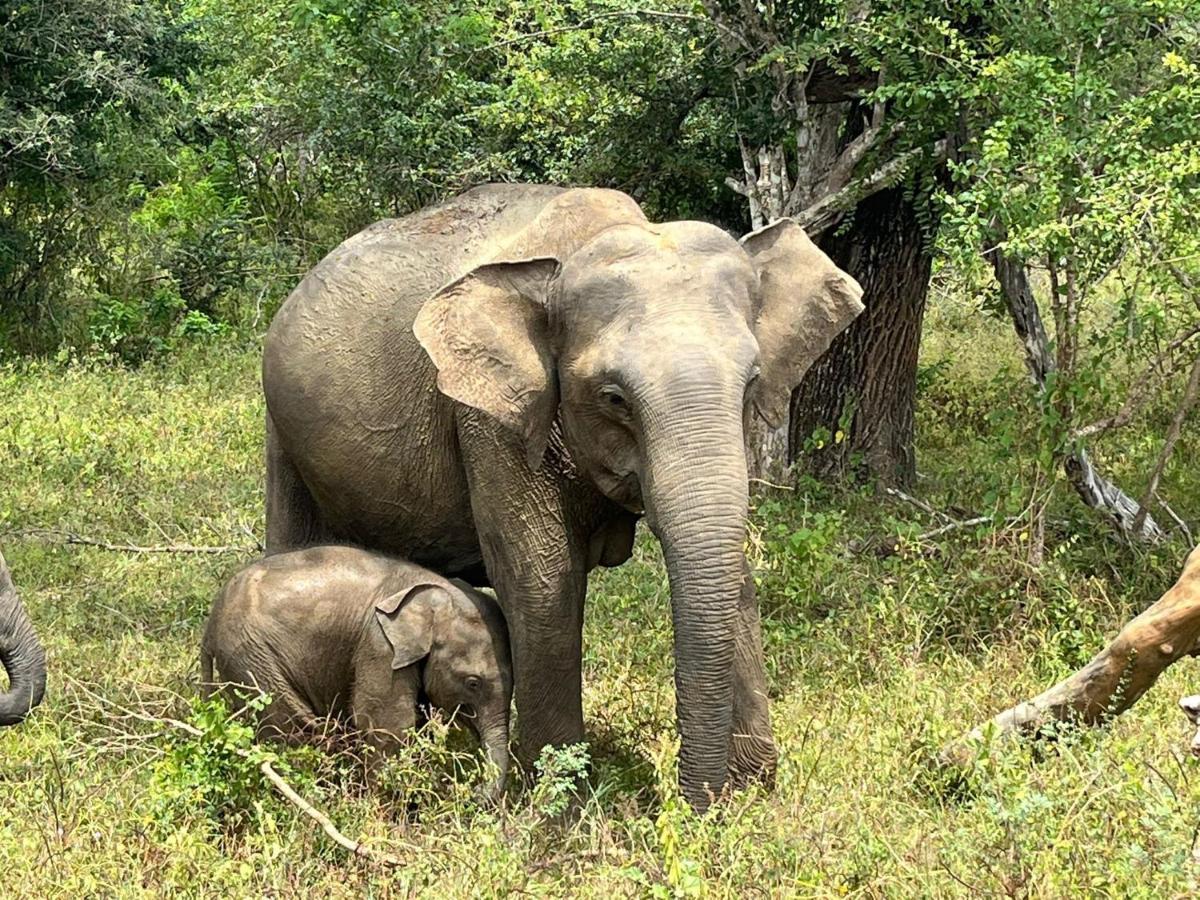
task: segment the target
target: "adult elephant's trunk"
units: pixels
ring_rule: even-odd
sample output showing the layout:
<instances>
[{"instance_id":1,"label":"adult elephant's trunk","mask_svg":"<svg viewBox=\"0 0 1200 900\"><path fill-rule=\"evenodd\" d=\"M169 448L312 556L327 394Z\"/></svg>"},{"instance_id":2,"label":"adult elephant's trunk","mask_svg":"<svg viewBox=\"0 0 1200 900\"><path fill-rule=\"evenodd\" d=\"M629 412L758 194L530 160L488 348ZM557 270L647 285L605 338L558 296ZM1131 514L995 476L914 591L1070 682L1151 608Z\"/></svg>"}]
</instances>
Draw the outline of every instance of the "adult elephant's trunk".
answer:
<instances>
[{"instance_id":1,"label":"adult elephant's trunk","mask_svg":"<svg viewBox=\"0 0 1200 900\"><path fill-rule=\"evenodd\" d=\"M46 682L46 665L44 651L35 633L28 615L16 591L4 558L0 554L0 661L8 675L9 685L8 691L0 694L0 726L14 725L22 721L32 709L43 701Z\"/></svg>"},{"instance_id":2,"label":"adult elephant's trunk","mask_svg":"<svg viewBox=\"0 0 1200 900\"><path fill-rule=\"evenodd\" d=\"M482 796L490 802L497 802L503 794L506 785L509 769L509 732L506 715L482 723L479 732L480 744L485 751L489 760L496 768L496 776L482 786Z\"/></svg>"},{"instance_id":3,"label":"adult elephant's trunk","mask_svg":"<svg viewBox=\"0 0 1200 900\"><path fill-rule=\"evenodd\" d=\"M646 427L644 494L649 525L662 544L672 594L677 715L681 738L679 768L681 793L696 808L703 811L725 786L732 724L734 635L743 571L745 528L748 499L747 473L740 401L713 405L710 400L701 411L693 411L685 401L667 405L673 414Z\"/></svg>"}]
</instances>

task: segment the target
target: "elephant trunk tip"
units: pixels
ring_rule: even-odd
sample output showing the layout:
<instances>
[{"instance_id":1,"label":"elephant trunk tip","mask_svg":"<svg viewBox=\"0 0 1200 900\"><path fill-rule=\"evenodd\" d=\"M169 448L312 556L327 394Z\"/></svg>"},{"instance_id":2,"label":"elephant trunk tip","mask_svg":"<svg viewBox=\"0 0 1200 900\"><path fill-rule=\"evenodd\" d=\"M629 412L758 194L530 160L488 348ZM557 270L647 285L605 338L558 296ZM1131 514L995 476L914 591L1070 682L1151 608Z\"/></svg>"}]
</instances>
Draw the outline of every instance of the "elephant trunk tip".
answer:
<instances>
[{"instance_id":1,"label":"elephant trunk tip","mask_svg":"<svg viewBox=\"0 0 1200 900\"><path fill-rule=\"evenodd\" d=\"M33 709L43 702L46 689L46 662L44 650L33 628L31 620L14 587L4 558L0 554L0 664L8 674L9 684L7 691L0 693L0 726L10 726L22 722Z\"/></svg>"}]
</instances>

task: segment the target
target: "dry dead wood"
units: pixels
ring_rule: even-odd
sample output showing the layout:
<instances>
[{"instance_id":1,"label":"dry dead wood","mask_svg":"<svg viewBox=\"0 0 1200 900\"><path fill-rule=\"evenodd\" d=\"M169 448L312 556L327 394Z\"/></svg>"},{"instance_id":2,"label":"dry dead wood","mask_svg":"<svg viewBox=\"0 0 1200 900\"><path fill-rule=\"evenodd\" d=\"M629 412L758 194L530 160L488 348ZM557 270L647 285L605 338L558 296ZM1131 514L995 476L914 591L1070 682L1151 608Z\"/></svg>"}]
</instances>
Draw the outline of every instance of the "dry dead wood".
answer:
<instances>
[{"instance_id":1,"label":"dry dead wood","mask_svg":"<svg viewBox=\"0 0 1200 900\"><path fill-rule=\"evenodd\" d=\"M4 535L46 541L58 544L88 546L110 551L138 554L250 554L262 551L260 546L240 546L236 545L214 546L183 544L139 545L109 542L101 539L84 536L68 531L53 529L19 529L2 532Z\"/></svg>"},{"instance_id":2,"label":"dry dead wood","mask_svg":"<svg viewBox=\"0 0 1200 900\"><path fill-rule=\"evenodd\" d=\"M328 816L298 793L266 759L258 763L258 769L275 791L307 817L319 825L325 834L336 844L354 856L370 862L391 867L404 866L404 861L386 852L374 849L348 837L340 831ZM110 720L134 720L153 725L181 731L193 737L204 738L204 732L189 723L173 718L124 707L98 694L85 684L74 679L68 679L70 684L91 700L110 712ZM233 748L235 753L242 758L251 759L253 754L243 748ZM421 848L411 844L404 844L405 848L413 852L421 852Z\"/></svg>"},{"instance_id":3,"label":"dry dead wood","mask_svg":"<svg viewBox=\"0 0 1200 900\"><path fill-rule=\"evenodd\" d=\"M1190 552L1179 580L1158 601L1127 623L1113 641L1082 669L1032 699L1012 707L942 750L942 761L957 765L970 765L982 741L1032 733L1054 721L1077 721L1087 725L1103 722L1130 708L1154 683L1161 673L1178 659L1197 652L1200 635L1200 546Z\"/></svg>"}]
</instances>

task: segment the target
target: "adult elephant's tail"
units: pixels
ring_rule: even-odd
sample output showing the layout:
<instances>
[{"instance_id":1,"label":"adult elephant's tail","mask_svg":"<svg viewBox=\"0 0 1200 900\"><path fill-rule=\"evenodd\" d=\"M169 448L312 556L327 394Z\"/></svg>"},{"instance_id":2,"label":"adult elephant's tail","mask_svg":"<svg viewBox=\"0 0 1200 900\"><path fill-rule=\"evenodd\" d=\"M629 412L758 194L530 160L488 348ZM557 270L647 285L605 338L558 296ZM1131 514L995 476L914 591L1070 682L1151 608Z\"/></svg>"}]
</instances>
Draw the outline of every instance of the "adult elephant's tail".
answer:
<instances>
[{"instance_id":1,"label":"adult elephant's tail","mask_svg":"<svg viewBox=\"0 0 1200 900\"><path fill-rule=\"evenodd\" d=\"M8 691L0 693L0 727L18 724L43 700L46 686L46 666L45 653L26 610L17 593L4 558L0 554L0 663L7 673L9 681Z\"/></svg>"}]
</instances>

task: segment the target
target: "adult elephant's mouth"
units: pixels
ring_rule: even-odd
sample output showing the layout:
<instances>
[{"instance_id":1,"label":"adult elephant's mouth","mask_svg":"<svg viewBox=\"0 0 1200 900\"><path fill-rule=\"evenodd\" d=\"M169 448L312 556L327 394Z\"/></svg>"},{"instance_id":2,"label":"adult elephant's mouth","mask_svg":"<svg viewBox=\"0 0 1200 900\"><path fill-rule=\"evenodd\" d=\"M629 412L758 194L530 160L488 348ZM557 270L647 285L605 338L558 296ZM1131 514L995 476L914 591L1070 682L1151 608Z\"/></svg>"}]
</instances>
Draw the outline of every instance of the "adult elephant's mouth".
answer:
<instances>
[{"instance_id":1,"label":"adult elephant's mouth","mask_svg":"<svg viewBox=\"0 0 1200 900\"><path fill-rule=\"evenodd\" d=\"M637 474L633 472L622 473L605 470L606 481L610 481L613 486L610 491L606 486L604 489L606 496L630 511L640 515L647 509L642 499L642 482L637 480Z\"/></svg>"},{"instance_id":2,"label":"adult elephant's mouth","mask_svg":"<svg viewBox=\"0 0 1200 900\"><path fill-rule=\"evenodd\" d=\"M622 472L603 466L594 476L595 482L604 495L630 512L640 514L644 513L644 505L640 480L635 472L631 471Z\"/></svg>"}]
</instances>

